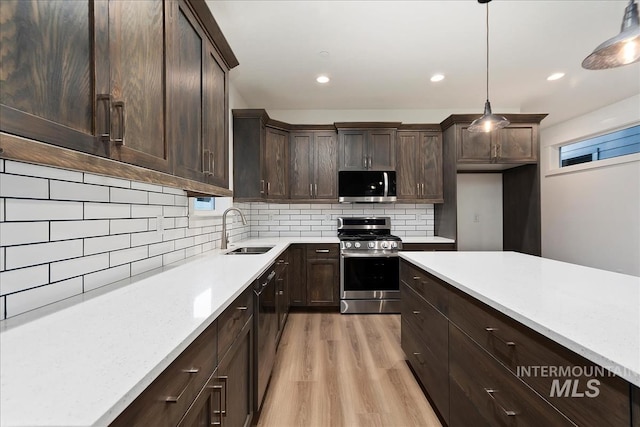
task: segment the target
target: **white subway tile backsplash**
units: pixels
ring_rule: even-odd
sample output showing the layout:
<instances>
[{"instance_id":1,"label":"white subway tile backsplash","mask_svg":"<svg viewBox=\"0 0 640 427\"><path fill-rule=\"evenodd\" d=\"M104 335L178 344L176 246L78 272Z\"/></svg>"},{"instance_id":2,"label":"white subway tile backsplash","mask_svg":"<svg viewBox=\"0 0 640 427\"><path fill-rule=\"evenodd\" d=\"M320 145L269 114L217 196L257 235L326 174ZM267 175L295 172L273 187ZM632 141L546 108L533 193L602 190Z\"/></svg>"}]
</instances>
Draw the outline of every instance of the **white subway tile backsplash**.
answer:
<instances>
[{"instance_id":1,"label":"white subway tile backsplash","mask_svg":"<svg viewBox=\"0 0 640 427\"><path fill-rule=\"evenodd\" d=\"M6 265L6 269L12 269L46 263L82 256L82 240L71 240L65 241L17 246L12 246L5 248Z\"/></svg>"},{"instance_id":2,"label":"white subway tile backsplash","mask_svg":"<svg viewBox=\"0 0 640 427\"><path fill-rule=\"evenodd\" d=\"M167 265L184 259L186 258L186 251L183 249L181 249L176 251L168 253L163 255L163 265Z\"/></svg>"},{"instance_id":3,"label":"white subway tile backsplash","mask_svg":"<svg viewBox=\"0 0 640 427\"><path fill-rule=\"evenodd\" d=\"M69 181L82 182L83 178L83 174L79 172L56 168L7 160L5 162L5 172L19 175L55 179Z\"/></svg>"},{"instance_id":4,"label":"white subway tile backsplash","mask_svg":"<svg viewBox=\"0 0 640 427\"><path fill-rule=\"evenodd\" d=\"M50 240L52 241L72 239L97 236L108 235L109 233L109 220L88 220L86 221L50 221Z\"/></svg>"},{"instance_id":5,"label":"white subway tile backsplash","mask_svg":"<svg viewBox=\"0 0 640 427\"><path fill-rule=\"evenodd\" d=\"M181 206L188 207L188 197L185 195L176 195L175 198L175 205L177 206Z\"/></svg>"},{"instance_id":6,"label":"white subway tile backsplash","mask_svg":"<svg viewBox=\"0 0 640 427\"><path fill-rule=\"evenodd\" d=\"M165 241L174 240L186 237L186 230L182 228L175 228L173 229L165 229L163 235L163 240Z\"/></svg>"},{"instance_id":7,"label":"white subway tile backsplash","mask_svg":"<svg viewBox=\"0 0 640 427\"><path fill-rule=\"evenodd\" d=\"M148 192L139 190L126 189L122 188L116 188L114 187L109 189L110 197L109 201L113 203L148 204Z\"/></svg>"},{"instance_id":8,"label":"white subway tile backsplash","mask_svg":"<svg viewBox=\"0 0 640 427\"><path fill-rule=\"evenodd\" d=\"M84 219L130 218L131 214L131 205L127 204L101 203L84 203Z\"/></svg>"},{"instance_id":9,"label":"white subway tile backsplash","mask_svg":"<svg viewBox=\"0 0 640 427\"><path fill-rule=\"evenodd\" d=\"M163 207L155 205L131 205L131 218L155 218L163 214Z\"/></svg>"},{"instance_id":10,"label":"white subway tile backsplash","mask_svg":"<svg viewBox=\"0 0 640 427\"><path fill-rule=\"evenodd\" d=\"M187 228L189 224L188 217L184 216L186 217L179 217L175 218L175 224L174 224L176 228ZM187 235L189 235L189 234L187 231Z\"/></svg>"},{"instance_id":11,"label":"white subway tile backsplash","mask_svg":"<svg viewBox=\"0 0 640 427\"><path fill-rule=\"evenodd\" d=\"M50 198L58 200L77 200L82 201L105 202L109 202L109 188L103 186L53 180L50 183Z\"/></svg>"},{"instance_id":12,"label":"white subway tile backsplash","mask_svg":"<svg viewBox=\"0 0 640 427\"><path fill-rule=\"evenodd\" d=\"M154 257L148 258L142 260L131 263L131 275L133 276L139 274L158 268L162 267L162 256L158 256Z\"/></svg>"},{"instance_id":13,"label":"white subway tile backsplash","mask_svg":"<svg viewBox=\"0 0 640 427\"><path fill-rule=\"evenodd\" d=\"M0 222L6 221L5 220L5 200L4 198L0 198Z\"/></svg>"},{"instance_id":14,"label":"white subway tile backsplash","mask_svg":"<svg viewBox=\"0 0 640 427\"><path fill-rule=\"evenodd\" d=\"M192 246L185 249L185 257L188 258L202 253L203 252L202 247L201 245L195 245L197 246Z\"/></svg>"},{"instance_id":15,"label":"white subway tile backsplash","mask_svg":"<svg viewBox=\"0 0 640 427\"><path fill-rule=\"evenodd\" d=\"M48 198L49 192L49 181L46 179L29 177L25 176L7 174L3 173L0 177L0 197L31 198Z\"/></svg>"},{"instance_id":16,"label":"white subway tile backsplash","mask_svg":"<svg viewBox=\"0 0 640 427\"><path fill-rule=\"evenodd\" d=\"M161 243L149 245L148 249L150 257L162 254L173 251L174 249L174 241L172 240Z\"/></svg>"},{"instance_id":17,"label":"white subway tile backsplash","mask_svg":"<svg viewBox=\"0 0 640 427\"><path fill-rule=\"evenodd\" d=\"M142 246L138 247L116 251L110 253L110 259L109 266L111 267L140 260L148 257L149 253L148 246Z\"/></svg>"},{"instance_id":18,"label":"white subway tile backsplash","mask_svg":"<svg viewBox=\"0 0 640 427\"><path fill-rule=\"evenodd\" d=\"M174 205L175 200L175 196L172 194L156 193L148 193L148 203L151 205Z\"/></svg>"},{"instance_id":19,"label":"white subway tile backsplash","mask_svg":"<svg viewBox=\"0 0 640 427\"><path fill-rule=\"evenodd\" d=\"M152 184L133 181L132 180L130 188L133 189L141 190L149 192L155 192L162 193L162 186Z\"/></svg>"},{"instance_id":20,"label":"white subway tile backsplash","mask_svg":"<svg viewBox=\"0 0 640 427\"><path fill-rule=\"evenodd\" d=\"M149 244L162 242L162 234L156 231L148 231L150 232L135 233L131 234L131 246L134 247L144 245L149 245Z\"/></svg>"},{"instance_id":21,"label":"white subway tile backsplash","mask_svg":"<svg viewBox=\"0 0 640 427\"><path fill-rule=\"evenodd\" d=\"M0 298L0 320L4 320L6 317L6 311L5 309L6 305L6 301L5 303L6 298L3 296L1 297Z\"/></svg>"},{"instance_id":22,"label":"white subway tile backsplash","mask_svg":"<svg viewBox=\"0 0 640 427\"><path fill-rule=\"evenodd\" d=\"M86 292L97 288L106 285L125 279L131 276L130 264L126 264L91 273L84 276L84 291Z\"/></svg>"},{"instance_id":23,"label":"white subway tile backsplash","mask_svg":"<svg viewBox=\"0 0 640 427\"><path fill-rule=\"evenodd\" d=\"M18 245L32 243L45 242L49 241L49 222L6 222L4 223L0 223L0 246L5 246Z\"/></svg>"},{"instance_id":24,"label":"white subway tile backsplash","mask_svg":"<svg viewBox=\"0 0 640 427\"><path fill-rule=\"evenodd\" d=\"M163 215L166 217L186 217L188 213L188 211L187 207L181 206L164 206L163 209Z\"/></svg>"},{"instance_id":25,"label":"white subway tile backsplash","mask_svg":"<svg viewBox=\"0 0 640 427\"><path fill-rule=\"evenodd\" d=\"M186 238L175 240L174 247L176 250L181 249L187 248L187 247L195 245L195 241L193 237L188 237Z\"/></svg>"},{"instance_id":26,"label":"white subway tile backsplash","mask_svg":"<svg viewBox=\"0 0 640 427\"><path fill-rule=\"evenodd\" d=\"M84 173L84 183L103 185L113 187L130 188L132 182L127 180L122 179Z\"/></svg>"},{"instance_id":27,"label":"white subway tile backsplash","mask_svg":"<svg viewBox=\"0 0 640 427\"><path fill-rule=\"evenodd\" d=\"M79 258L51 263L50 268L50 280L54 282L100 270L104 269L109 267L109 254L107 253L90 256L86 256Z\"/></svg>"},{"instance_id":28,"label":"white subway tile backsplash","mask_svg":"<svg viewBox=\"0 0 640 427\"><path fill-rule=\"evenodd\" d=\"M75 278L34 288L6 296L6 309L7 317L14 316L46 305L55 302L83 293L82 277Z\"/></svg>"},{"instance_id":29,"label":"white subway tile backsplash","mask_svg":"<svg viewBox=\"0 0 640 427\"><path fill-rule=\"evenodd\" d=\"M117 250L131 247L131 236L127 233L122 235L113 235L101 237L89 238L84 239L84 255L89 255Z\"/></svg>"},{"instance_id":30,"label":"white subway tile backsplash","mask_svg":"<svg viewBox=\"0 0 640 427\"><path fill-rule=\"evenodd\" d=\"M142 218L137 219L116 219L110 220L110 234L114 234L133 233L139 232L148 231L148 227L149 223L148 219Z\"/></svg>"},{"instance_id":31,"label":"white subway tile backsplash","mask_svg":"<svg viewBox=\"0 0 640 427\"><path fill-rule=\"evenodd\" d=\"M0 273L0 295L9 294L49 283L49 265L46 264L37 266L7 271Z\"/></svg>"},{"instance_id":32,"label":"white subway tile backsplash","mask_svg":"<svg viewBox=\"0 0 640 427\"><path fill-rule=\"evenodd\" d=\"M5 269L5 249L4 247L0 247L0 271L4 271Z\"/></svg>"},{"instance_id":33,"label":"white subway tile backsplash","mask_svg":"<svg viewBox=\"0 0 640 427\"><path fill-rule=\"evenodd\" d=\"M163 193L173 194L176 195L183 196L185 195L185 191L180 189L169 187L163 187Z\"/></svg>"}]
</instances>

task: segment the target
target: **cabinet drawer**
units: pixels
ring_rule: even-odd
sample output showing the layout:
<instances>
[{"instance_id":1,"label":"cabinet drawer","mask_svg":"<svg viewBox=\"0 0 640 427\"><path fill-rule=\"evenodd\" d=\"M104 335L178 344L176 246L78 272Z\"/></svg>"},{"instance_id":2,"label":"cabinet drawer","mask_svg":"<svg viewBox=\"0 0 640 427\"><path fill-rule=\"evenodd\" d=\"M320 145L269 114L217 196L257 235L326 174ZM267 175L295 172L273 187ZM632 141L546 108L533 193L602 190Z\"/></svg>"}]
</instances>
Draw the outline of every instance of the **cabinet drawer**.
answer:
<instances>
[{"instance_id":1,"label":"cabinet drawer","mask_svg":"<svg viewBox=\"0 0 640 427\"><path fill-rule=\"evenodd\" d=\"M406 262L404 260L401 264L401 280L415 291L444 315L448 315L449 307L449 292L448 286L438 279Z\"/></svg>"},{"instance_id":2,"label":"cabinet drawer","mask_svg":"<svg viewBox=\"0 0 640 427\"><path fill-rule=\"evenodd\" d=\"M524 383L510 372L495 359L471 340L455 326L450 325L450 394L451 398L450 427L467 426L530 426L534 427L545 426L575 426L571 422ZM583 425L607 425L590 423Z\"/></svg>"},{"instance_id":3,"label":"cabinet drawer","mask_svg":"<svg viewBox=\"0 0 640 427\"><path fill-rule=\"evenodd\" d=\"M218 360L222 359L242 329L253 313L253 292L251 287L247 289L222 313L218 319Z\"/></svg>"},{"instance_id":4,"label":"cabinet drawer","mask_svg":"<svg viewBox=\"0 0 640 427\"><path fill-rule=\"evenodd\" d=\"M214 371L217 364L216 356L217 334L217 323L213 322L188 348L182 352L170 366L166 368L150 386L113 422L111 426L175 426L185 413Z\"/></svg>"},{"instance_id":5,"label":"cabinet drawer","mask_svg":"<svg viewBox=\"0 0 640 427\"><path fill-rule=\"evenodd\" d=\"M619 426L626 426L630 425L629 388L627 382L617 377L603 376L599 375L603 370L593 363L485 305L457 292L451 292L449 317L451 321L488 352L502 363L515 375L528 384L547 400L578 425ZM579 376L554 374L546 369L572 370L576 366L588 374ZM599 384L591 383L598 391L596 396L591 397L595 392L587 386L591 380L597 380Z\"/></svg>"},{"instance_id":6,"label":"cabinet drawer","mask_svg":"<svg viewBox=\"0 0 640 427\"><path fill-rule=\"evenodd\" d=\"M339 245L335 244L306 244L306 253L307 259L312 258L337 258L339 255Z\"/></svg>"}]
</instances>

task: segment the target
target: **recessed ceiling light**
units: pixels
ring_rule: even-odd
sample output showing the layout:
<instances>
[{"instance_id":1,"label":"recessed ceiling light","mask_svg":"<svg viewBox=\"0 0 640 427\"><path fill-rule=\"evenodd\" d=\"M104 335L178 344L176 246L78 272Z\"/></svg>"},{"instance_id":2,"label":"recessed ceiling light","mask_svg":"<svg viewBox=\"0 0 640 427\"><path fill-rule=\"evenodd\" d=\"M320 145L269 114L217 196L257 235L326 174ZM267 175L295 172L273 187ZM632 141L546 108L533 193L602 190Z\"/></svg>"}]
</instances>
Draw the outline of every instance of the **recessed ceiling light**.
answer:
<instances>
[{"instance_id":1,"label":"recessed ceiling light","mask_svg":"<svg viewBox=\"0 0 640 427\"><path fill-rule=\"evenodd\" d=\"M322 75L320 77L319 75L316 79L317 82L320 83L324 84L329 82L330 80L328 76Z\"/></svg>"},{"instance_id":2,"label":"recessed ceiling light","mask_svg":"<svg viewBox=\"0 0 640 427\"><path fill-rule=\"evenodd\" d=\"M558 73L554 73L552 74L548 77L547 78L548 81L552 81L560 79L565 76L565 73L559 72Z\"/></svg>"},{"instance_id":3,"label":"recessed ceiling light","mask_svg":"<svg viewBox=\"0 0 640 427\"><path fill-rule=\"evenodd\" d=\"M444 80L445 76L441 74L435 74L430 78L431 82L438 82Z\"/></svg>"}]
</instances>

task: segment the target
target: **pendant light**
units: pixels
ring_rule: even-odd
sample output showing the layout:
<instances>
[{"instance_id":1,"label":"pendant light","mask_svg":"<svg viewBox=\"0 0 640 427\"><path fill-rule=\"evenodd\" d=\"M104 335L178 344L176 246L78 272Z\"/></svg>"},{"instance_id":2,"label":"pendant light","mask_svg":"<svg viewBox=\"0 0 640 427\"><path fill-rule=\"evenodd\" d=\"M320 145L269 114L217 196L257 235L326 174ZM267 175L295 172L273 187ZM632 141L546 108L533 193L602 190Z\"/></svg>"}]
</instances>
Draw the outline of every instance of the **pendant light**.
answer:
<instances>
[{"instance_id":1,"label":"pendant light","mask_svg":"<svg viewBox=\"0 0 640 427\"><path fill-rule=\"evenodd\" d=\"M629 4L626 8L621 27L621 32L616 36L607 40L598 46L590 55L586 57L582 63L582 67L586 69L593 70L606 69L618 67L640 61L640 23L638 10L638 6L635 0L630 0Z\"/></svg>"},{"instance_id":2,"label":"pendant light","mask_svg":"<svg viewBox=\"0 0 640 427\"><path fill-rule=\"evenodd\" d=\"M484 112L483 116L473 121L467 129L469 132L490 132L496 129L504 128L510 124L509 120L502 116L493 114L491 108L489 97L489 10L488 3L492 0L478 0L480 4L486 3L486 92L487 96L484 108Z\"/></svg>"}]
</instances>

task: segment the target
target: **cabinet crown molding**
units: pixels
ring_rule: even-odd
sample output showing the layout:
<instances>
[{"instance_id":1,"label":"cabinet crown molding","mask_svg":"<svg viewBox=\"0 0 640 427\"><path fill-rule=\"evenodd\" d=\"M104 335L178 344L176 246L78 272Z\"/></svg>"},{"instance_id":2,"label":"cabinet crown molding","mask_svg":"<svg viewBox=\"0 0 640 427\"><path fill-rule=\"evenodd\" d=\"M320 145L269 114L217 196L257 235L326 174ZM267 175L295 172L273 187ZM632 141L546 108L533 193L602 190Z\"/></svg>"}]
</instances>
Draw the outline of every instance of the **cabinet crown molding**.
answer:
<instances>
[{"instance_id":1,"label":"cabinet crown molding","mask_svg":"<svg viewBox=\"0 0 640 427\"><path fill-rule=\"evenodd\" d=\"M549 114L545 113L538 114L500 114L508 119L512 124L519 123L539 123ZM441 122L440 126L443 131L455 124L460 123L470 123L481 115L478 113L476 114L455 114L451 115Z\"/></svg>"}]
</instances>

